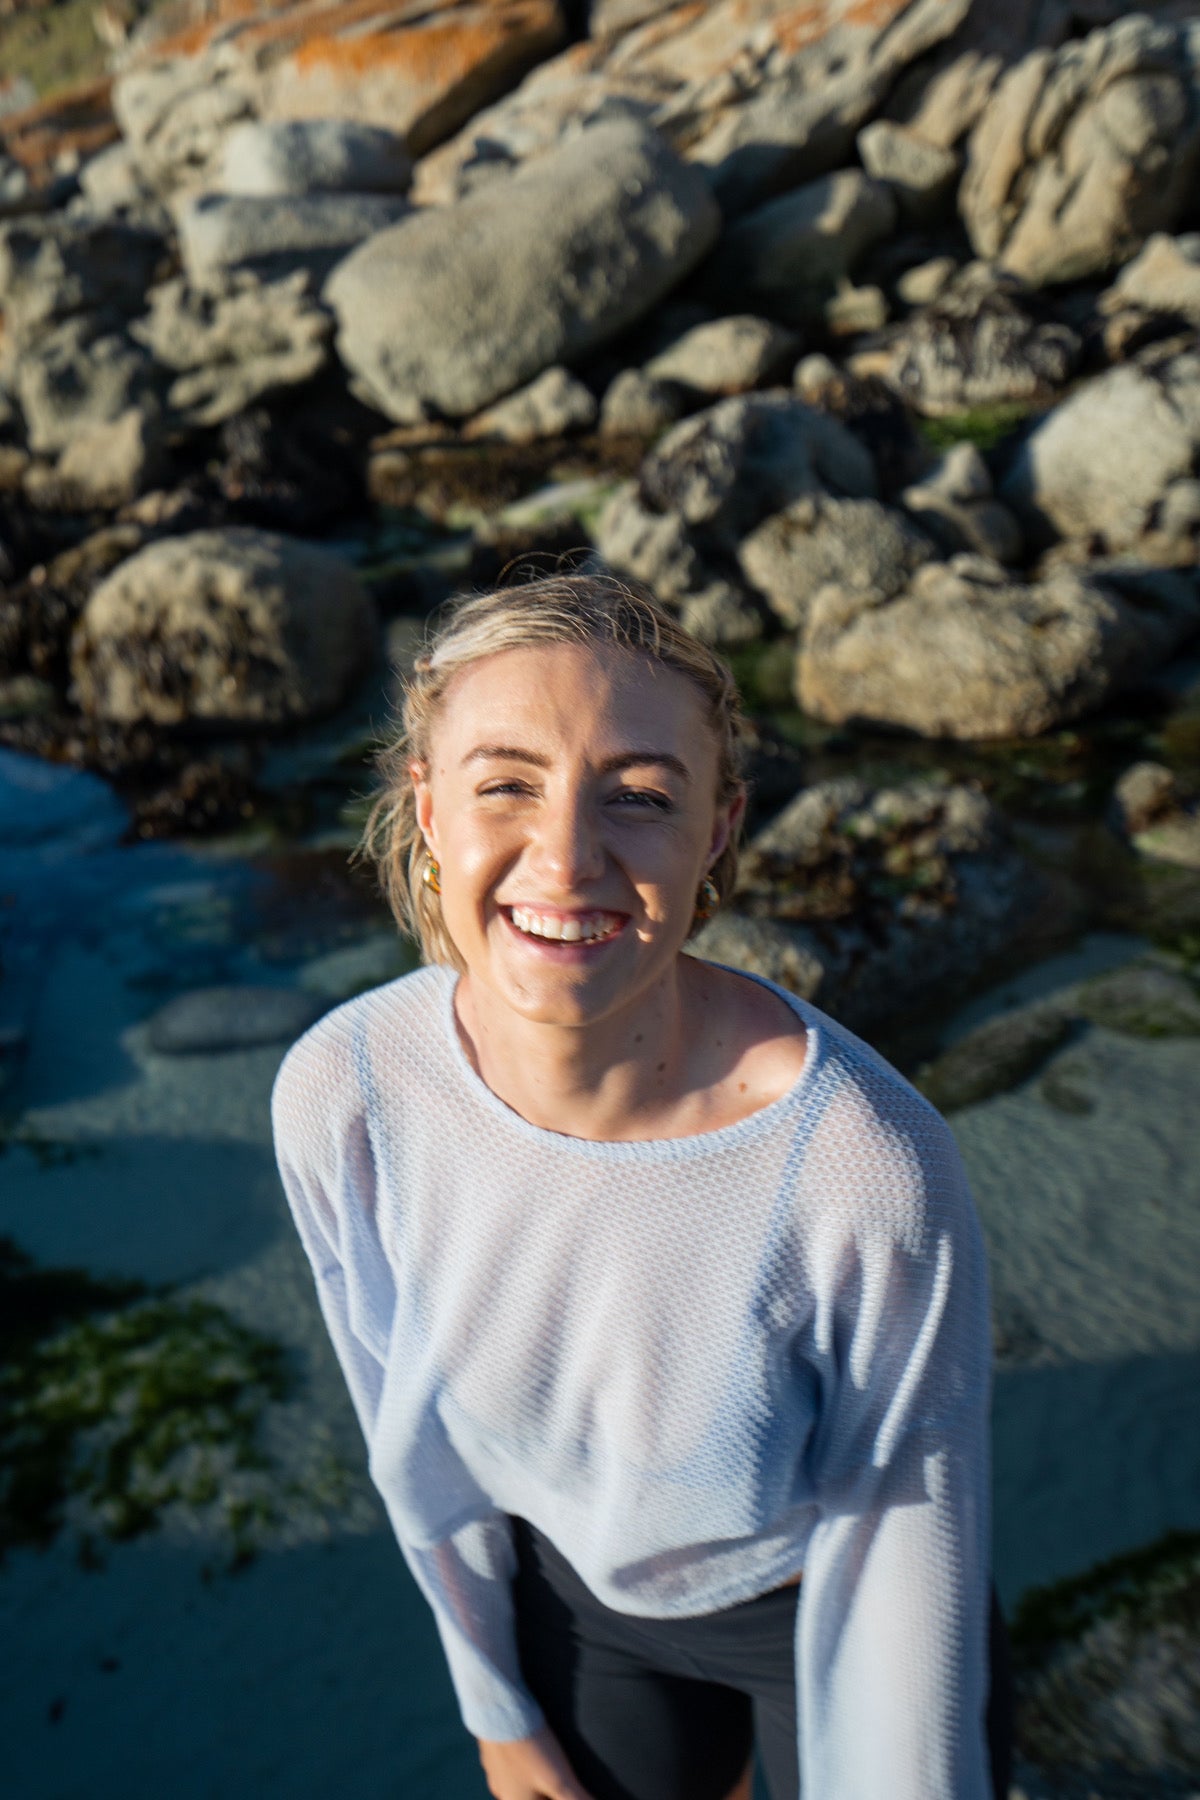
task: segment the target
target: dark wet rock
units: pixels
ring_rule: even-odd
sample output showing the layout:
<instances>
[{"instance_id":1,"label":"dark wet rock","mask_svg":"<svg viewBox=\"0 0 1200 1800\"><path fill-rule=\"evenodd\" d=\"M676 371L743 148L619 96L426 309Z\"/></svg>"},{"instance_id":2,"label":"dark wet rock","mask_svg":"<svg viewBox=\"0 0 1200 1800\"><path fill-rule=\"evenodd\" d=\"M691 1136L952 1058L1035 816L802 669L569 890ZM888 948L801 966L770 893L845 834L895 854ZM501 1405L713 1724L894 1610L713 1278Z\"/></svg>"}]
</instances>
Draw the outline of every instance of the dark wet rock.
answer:
<instances>
[{"instance_id":1,"label":"dark wet rock","mask_svg":"<svg viewBox=\"0 0 1200 1800\"><path fill-rule=\"evenodd\" d=\"M1080 359L1082 346L1079 334L1060 321L1040 321L1024 300L1020 283L980 264L971 264L955 276L932 303L889 331L882 345L863 352L850 363L854 372L881 376L918 412L931 418L950 417L999 406L1036 407L1046 404L1065 387Z\"/></svg>"},{"instance_id":2,"label":"dark wet rock","mask_svg":"<svg viewBox=\"0 0 1200 1800\"><path fill-rule=\"evenodd\" d=\"M1090 1023L1132 1036L1149 1038L1200 1035L1200 991L1182 972L1155 965L1134 965L1094 979L1073 990L1073 1005Z\"/></svg>"},{"instance_id":3,"label":"dark wet rock","mask_svg":"<svg viewBox=\"0 0 1200 1800\"><path fill-rule=\"evenodd\" d=\"M325 528L361 505L361 460L354 426L339 428L332 400L324 397L318 382L313 407L306 416L276 402L269 411L261 405L223 420L217 435L217 453L206 466L205 475L230 520L303 535Z\"/></svg>"},{"instance_id":4,"label":"dark wet rock","mask_svg":"<svg viewBox=\"0 0 1200 1800\"><path fill-rule=\"evenodd\" d=\"M806 788L750 842L731 908L706 925L693 943L696 953L767 975L860 1029L898 1016L946 984L975 978L988 959L999 954L1026 922L1038 894L1038 880L1008 843L1001 820L978 790L925 777L882 789L848 776Z\"/></svg>"},{"instance_id":5,"label":"dark wet rock","mask_svg":"<svg viewBox=\"0 0 1200 1800\"><path fill-rule=\"evenodd\" d=\"M332 319L314 298L307 273L299 271L278 281L264 283L248 273L233 276L225 289L212 293L191 288L182 277L160 285L150 292L148 313L130 328L130 336L150 350L158 364L176 373L166 397L172 411L194 426L212 426L242 412L264 396L310 381L329 361Z\"/></svg>"},{"instance_id":6,"label":"dark wet rock","mask_svg":"<svg viewBox=\"0 0 1200 1800\"><path fill-rule=\"evenodd\" d=\"M644 374L660 382L677 383L700 394L716 397L744 392L786 375L800 349L800 337L773 322L750 314L735 314L696 325L644 363Z\"/></svg>"},{"instance_id":7,"label":"dark wet rock","mask_svg":"<svg viewBox=\"0 0 1200 1800\"><path fill-rule=\"evenodd\" d=\"M44 563L35 564L9 592L0 594L0 670L9 673L28 671L61 687L66 685L70 634L91 593L116 567L143 546L147 533L134 523L109 525Z\"/></svg>"},{"instance_id":8,"label":"dark wet rock","mask_svg":"<svg viewBox=\"0 0 1200 1800\"><path fill-rule=\"evenodd\" d=\"M595 424L598 410L594 396L582 382L560 365L546 370L532 382L473 417L462 430L465 440L490 439L519 444L530 443L588 429Z\"/></svg>"},{"instance_id":9,"label":"dark wet rock","mask_svg":"<svg viewBox=\"0 0 1200 1800\"><path fill-rule=\"evenodd\" d=\"M793 326L821 320L830 301L869 249L889 234L896 221L896 204L889 188L856 169L842 169L769 202L728 227L707 279L712 292L738 304L754 301Z\"/></svg>"},{"instance_id":10,"label":"dark wet rock","mask_svg":"<svg viewBox=\"0 0 1200 1800\"><path fill-rule=\"evenodd\" d=\"M976 251L1036 285L1082 279L1121 265L1152 232L1170 228L1190 202L1200 157L1200 54L1193 28L1134 14L1052 51L1040 49L1022 61L1002 79L972 134L959 205Z\"/></svg>"},{"instance_id":11,"label":"dark wet rock","mask_svg":"<svg viewBox=\"0 0 1200 1800\"><path fill-rule=\"evenodd\" d=\"M1156 349L1144 352L1136 362L1115 368L1084 384L1042 421L1022 444L1003 487L1004 494L1040 531L1120 550L1139 544L1176 481L1190 481L1200 442L1200 354Z\"/></svg>"},{"instance_id":12,"label":"dark wet rock","mask_svg":"<svg viewBox=\"0 0 1200 1800\"><path fill-rule=\"evenodd\" d=\"M156 757L154 767L123 770L122 790L132 809L132 834L141 840L196 836L236 830L258 814L258 799L250 756L240 746L223 755L190 759L173 768L175 757Z\"/></svg>"},{"instance_id":13,"label":"dark wet rock","mask_svg":"<svg viewBox=\"0 0 1200 1800\"><path fill-rule=\"evenodd\" d=\"M128 560L91 595L71 642L71 671L79 703L88 714L120 723L272 724L319 715L342 700L375 651L374 607L351 567L336 555L298 540L243 527L192 533L152 543Z\"/></svg>"},{"instance_id":14,"label":"dark wet rock","mask_svg":"<svg viewBox=\"0 0 1200 1800\"><path fill-rule=\"evenodd\" d=\"M766 599L773 612L790 630L804 626L813 596L829 582L861 589L879 598L898 593L920 565L935 556L933 543L900 513L872 499L841 499L807 496L769 517L742 540L737 553L744 576Z\"/></svg>"},{"instance_id":15,"label":"dark wet rock","mask_svg":"<svg viewBox=\"0 0 1200 1800\"><path fill-rule=\"evenodd\" d=\"M404 193L411 179L412 162L402 135L348 118L246 121L233 127L222 142L218 186L226 194L260 197L332 192L357 193L377 192Z\"/></svg>"},{"instance_id":16,"label":"dark wet rock","mask_svg":"<svg viewBox=\"0 0 1200 1800\"><path fill-rule=\"evenodd\" d=\"M971 1105L1012 1089L1035 1074L1067 1037L1075 1020L1070 1007L1055 999L1014 1009L973 1029L917 1073L916 1084L939 1110L945 1112Z\"/></svg>"},{"instance_id":17,"label":"dark wet rock","mask_svg":"<svg viewBox=\"0 0 1200 1800\"><path fill-rule=\"evenodd\" d=\"M804 710L832 724L854 719L896 725L930 737L978 738L1032 736L1079 716L1137 681L1192 634L1200 621L1200 599L1191 580L1168 571L1108 570L1102 579L1072 568L1056 569L1042 581L1026 583L984 557L959 556L946 563L929 563L917 571L905 591L881 603L861 589L827 587L812 602L797 661L797 695Z\"/></svg>"},{"instance_id":18,"label":"dark wet rock","mask_svg":"<svg viewBox=\"0 0 1200 1800\"><path fill-rule=\"evenodd\" d=\"M491 189L444 208L426 208L362 246L339 265L324 292L339 321L338 351L371 402L400 422L417 420L433 409L453 418L471 414L556 362L574 362L627 328L675 286L715 241L720 218L704 179L649 130L624 121L585 130L553 154L504 179L503 204Z\"/></svg>"}]
</instances>

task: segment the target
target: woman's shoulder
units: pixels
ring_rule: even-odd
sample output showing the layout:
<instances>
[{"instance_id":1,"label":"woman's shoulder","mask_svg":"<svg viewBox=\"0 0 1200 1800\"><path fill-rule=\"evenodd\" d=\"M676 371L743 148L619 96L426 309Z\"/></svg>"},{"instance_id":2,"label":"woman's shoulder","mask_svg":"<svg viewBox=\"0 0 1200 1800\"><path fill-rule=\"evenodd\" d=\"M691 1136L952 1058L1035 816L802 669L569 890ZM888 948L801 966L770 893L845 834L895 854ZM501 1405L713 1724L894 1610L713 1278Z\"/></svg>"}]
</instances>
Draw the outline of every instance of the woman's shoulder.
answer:
<instances>
[{"instance_id":1,"label":"woman's shoulder","mask_svg":"<svg viewBox=\"0 0 1200 1800\"><path fill-rule=\"evenodd\" d=\"M374 1072L383 1058L394 1068L409 1063L415 1068L438 1041L449 971L434 964L353 996L322 1015L288 1050L275 1078L271 1108L277 1125L291 1115L321 1116L328 1120L361 1111L369 1102Z\"/></svg>"}]
</instances>

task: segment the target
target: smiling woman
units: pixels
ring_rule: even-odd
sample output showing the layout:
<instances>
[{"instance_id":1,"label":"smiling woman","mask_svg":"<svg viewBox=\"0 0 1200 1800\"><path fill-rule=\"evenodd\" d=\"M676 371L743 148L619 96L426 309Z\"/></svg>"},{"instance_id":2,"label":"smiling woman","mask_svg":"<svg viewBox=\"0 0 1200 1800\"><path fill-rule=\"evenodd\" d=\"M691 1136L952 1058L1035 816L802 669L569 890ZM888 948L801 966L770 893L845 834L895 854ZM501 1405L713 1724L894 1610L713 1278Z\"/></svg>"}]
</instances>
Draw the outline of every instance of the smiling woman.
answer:
<instances>
[{"instance_id":1,"label":"smiling woman","mask_svg":"<svg viewBox=\"0 0 1200 1800\"><path fill-rule=\"evenodd\" d=\"M727 669L647 596L606 578L544 580L460 603L417 663L367 838L399 921L419 937L429 967L328 1014L287 1057L273 1099L280 1169L400 1544L435 1613L462 1709L496 1800L721 1800L746 1794L755 1742L774 1799L915 1800L978 1800L1006 1789L1002 1707L988 1708L988 1324L981 1240L960 1162L945 1123L881 1058L810 1005L767 983L683 954L690 932L733 890L743 798L738 701Z\"/></svg>"}]
</instances>

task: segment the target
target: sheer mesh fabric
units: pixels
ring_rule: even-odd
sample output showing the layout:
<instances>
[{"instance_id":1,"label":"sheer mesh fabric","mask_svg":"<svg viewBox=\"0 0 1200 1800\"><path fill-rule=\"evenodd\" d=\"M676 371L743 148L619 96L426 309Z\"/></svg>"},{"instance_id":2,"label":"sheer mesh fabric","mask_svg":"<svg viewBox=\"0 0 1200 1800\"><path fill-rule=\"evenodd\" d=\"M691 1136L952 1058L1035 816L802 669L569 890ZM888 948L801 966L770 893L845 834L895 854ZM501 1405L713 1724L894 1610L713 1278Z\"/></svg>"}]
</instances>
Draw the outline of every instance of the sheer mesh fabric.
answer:
<instances>
[{"instance_id":1,"label":"sheer mesh fabric","mask_svg":"<svg viewBox=\"0 0 1200 1800\"><path fill-rule=\"evenodd\" d=\"M451 971L432 967L354 999L322 1019L286 1056L272 1099L279 1167L394 1530L437 1620L467 1729L491 1740L526 1735L542 1722L517 1666L509 1584L515 1561L507 1514L528 1518L556 1545L601 1602L632 1615L669 1618L718 1611L805 1571L797 1615L798 1750L805 1793L820 1800L986 1800L983 1725L987 1605L989 1336L983 1247L958 1153L942 1118L875 1052L813 1007L779 991L809 1028L805 1068L787 1095L738 1124L690 1139L594 1144L530 1126L478 1079L457 1040Z\"/></svg>"}]
</instances>

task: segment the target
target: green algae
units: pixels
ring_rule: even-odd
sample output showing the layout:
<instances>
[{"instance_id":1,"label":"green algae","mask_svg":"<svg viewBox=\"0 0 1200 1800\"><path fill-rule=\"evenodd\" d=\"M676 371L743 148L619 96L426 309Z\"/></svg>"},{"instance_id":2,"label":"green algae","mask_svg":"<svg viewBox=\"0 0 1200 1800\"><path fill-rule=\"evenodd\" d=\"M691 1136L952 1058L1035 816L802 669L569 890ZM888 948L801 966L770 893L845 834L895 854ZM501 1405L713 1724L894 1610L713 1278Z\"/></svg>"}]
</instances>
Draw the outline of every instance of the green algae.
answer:
<instances>
[{"instance_id":1,"label":"green algae","mask_svg":"<svg viewBox=\"0 0 1200 1800\"><path fill-rule=\"evenodd\" d=\"M285 1351L210 1302L149 1292L138 1282L99 1280L79 1269L37 1268L10 1240L0 1240L0 1555L17 1546L46 1546L70 1523L78 1529L94 1560L97 1539L131 1539L160 1525L168 1508L180 1503L209 1515L232 1539L236 1560L251 1552L256 1534L277 1518L276 1492L261 1435L265 1408L290 1394L291 1379Z\"/></svg>"},{"instance_id":2,"label":"green algae","mask_svg":"<svg viewBox=\"0 0 1200 1800\"><path fill-rule=\"evenodd\" d=\"M1028 1590L1017 1605L1010 1625L1014 1659L1019 1669L1038 1668L1058 1646L1080 1640L1093 1626L1106 1619L1124 1617L1137 1626L1178 1621L1194 1627L1200 1590L1200 1532L1172 1530L1149 1544L1101 1562L1082 1574Z\"/></svg>"},{"instance_id":3,"label":"green algae","mask_svg":"<svg viewBox=\"0 0 1200 1800\"><path fill-rule=\"evenodd\" d=\"M984 452L995 448L1020 428L1040 408L1028 402L1000 402L937 418L918 416L914 421L920 434L933 448L945 450L960 442L969 442Z\"/></svg>"}]
</instances>

